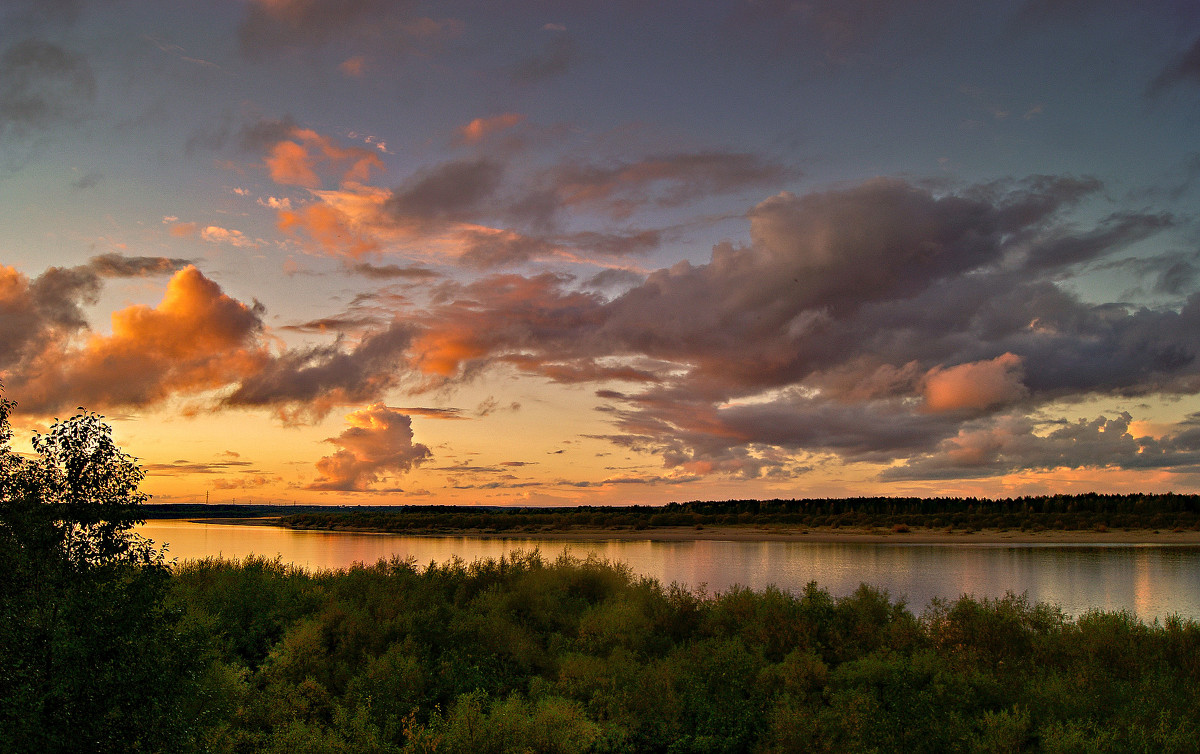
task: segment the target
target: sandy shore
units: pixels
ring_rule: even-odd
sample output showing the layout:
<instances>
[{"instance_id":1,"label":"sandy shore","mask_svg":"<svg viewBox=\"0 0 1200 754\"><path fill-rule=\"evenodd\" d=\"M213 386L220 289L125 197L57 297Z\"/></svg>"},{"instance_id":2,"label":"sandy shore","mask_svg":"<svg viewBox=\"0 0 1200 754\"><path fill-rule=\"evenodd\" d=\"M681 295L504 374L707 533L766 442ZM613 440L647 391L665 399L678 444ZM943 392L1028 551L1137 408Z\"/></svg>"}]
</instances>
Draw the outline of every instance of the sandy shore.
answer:
<instances>
[{"instance_id":1,"label":"sandy shore","mask_svg":"<svg viewBox=\"0 0 1200 754\"><path fill-rule=\"evenodd\" d=\"M1032 531L983 529L976 531L916 528L905 532L877 529L819 527L804 529L780 527L726 526L706 526L702 528L688 527L663 527L638 530L587 528L565 530L519 531L501 533L472 530L414 533L393 532L413 536L463 536L508 539L574 540L593 541L615 540L634 541L784 541L835 543L892 544L1147 544L1200 545L1200 531L1138 530L1058 530ZM271 517L188 519L197 523L277 526L278 519Z\"/></svg>"}]
</instances>

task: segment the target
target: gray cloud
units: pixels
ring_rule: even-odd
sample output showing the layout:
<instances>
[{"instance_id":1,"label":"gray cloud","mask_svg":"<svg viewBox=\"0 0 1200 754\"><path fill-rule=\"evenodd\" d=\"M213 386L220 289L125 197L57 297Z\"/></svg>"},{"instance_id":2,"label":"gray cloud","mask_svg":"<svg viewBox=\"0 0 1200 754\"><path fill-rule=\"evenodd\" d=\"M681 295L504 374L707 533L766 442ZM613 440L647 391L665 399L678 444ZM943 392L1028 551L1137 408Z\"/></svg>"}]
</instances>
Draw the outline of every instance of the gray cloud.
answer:
<instances>
[{"instance_id":1,"label":"gray cloud","mask_svg":"<svg viewBox=\"0 0 1200 754\"><path fill-rule=\"evenodd\" d=\"M547 41L539 52L522 60L514 66L511 73L513 80L522 83L537 83L566 74L574 66L578 64L581 58L579 47L572 37L564 33L556 33Z\"/></svg>"},{"instance_id":2,"label":"gray cloud","mask_svg":"<svg viewBox=\"0 0 1200 754\"><path fill-rule=\"evenodd\" d=\"M255 374L243 380L223 401L226 406L291 406L294 410L284 417L290 420L321 418L335 406L367 402L379 399L385 391L395 386L407 369L407 352L415 331L411 325L397 322L368 336L350 350L343 350L340 344L287 351L273 359Z\"/></svg>"},{"instance_id":3,"label":"gray cloud","mask_svg":"<svg viewBox=\"0 0 1200 754\"><path fill-rule=\"evenodd\" d=\"M265 0L249 0L238 33L242 54L249 59L257 60L289 51L311 51L352 37L356 45L371 44L373 50L392 55L403 54L411 49L436 43L461 32L461 24L453 20L437 20L419 15L410 0L287 0L283 2L269 2Z\"/></svg>"},{"instance_id":4,"label":"gray cloud","mask_svg":"<svg viewBox=\"0 0 1200 754\"><path fill-rule=\"evenodd\" d=\"M281 210L281 220L291 232L307 234L325 252L356 257L379 250L390 239L398 236L411 245L426 240L451 241L461 250L457 262L480 270L519 265L540 257L556 254L615 257L650 252L674 231L652 228L629 228L606 232L562 228L568 221L575 227L582 215L599 213L621 218L655 207L672 207L720 194L773 186L799 172L754 154L709 151L670 154L603 164L568 162L548 168L522 172L516 164L486 157L441 162L418 170L380 199L379 194L361 195L349 189L300 211ZM262 153L293 128L288 118L280 121L260 121L243 132L243 146ZM367 207L350 218L337 202L348 197ZM319 179L314 175L288 175L290 182L306 185ZM282 176L291 166L278 164ZM353 268L366 274L374 268Z\"/></svg>"},{"instance_id":5,"label":"gray cloud","mask_svg":"<svg viewBox=\"0 0 1200 754\"><path fill-rule=\"evenodd\" d=\"M252 468L253 464L243 461L194 462L181 459L166 463L152 463L143 465L144 470L151 473L160 472L171 474L181 473L194 474L216 474L234 471L254 473L263 473Z\"/></svg>"},{"instance_id":6,"label":"gray cloud","mask_svg":"<svg viewBox=\"0 0 1200 754\"><path fill-rule=\"evenodd\" d=\"M15 28L26 27L38 27L46 25L70 25L77 19L84 6L89 4L89 0L8 0L5 10L12 15L1 20ZM92 1L93 6L102 4Z\"/></svg>"},{"instance_id":7,"label":"gray cloud","mask_svg":"<svg viewBox=\"0 0 1200 754\"><path fill-rule=\"evenodd\" d=\"M467 231L459 236L464 248L459 260L464 264L481 269L488 269L520 264L541 256L550 254L557 248L550 239L513 233L498 233L482 231Z\"/></svg>"},{"instance_id":8,"label":"gray cloud","mask_svg":"<svg viewBox=\"0 0 1200 754\"><path fill-rule=\"evenodd\" d=\"M255 153L266 153L278 143L289 139L299 125L290 114L277 119L262 118L243 125L238 131L238 147L244 151ZM224 143L222 138L218 143Z\"/></svg>"},{"instance_id":9,"label":"gray cloud","mask_svg":"<svg viewBox=\"0 0 1200 754\"><path fill-rule=\"evenodd\" d=\"M96 81L90 65L84 57L50 42L31 38L11 45L0 56L0 138L23 139L38 135L61 124L77 122L87 115L96 96Z\"/></svg>"},{"instance_id":10,"label":"gray cloud","mask_svg":"<svg viewBox=\"0 0 1200 754\"><path fill-rule=\"evenodd\" d=\"M1073 265L1132 264L1113 255L1171 225L1170 217L1118 212L1087 226L1066 222L1067 213L1101 188L1091 179L1038 177L939 193L898 180L878 179L851 188L801 195L777 194L748 211L750 243L717 245L708 264L681 264L619 281L632 287L613 297L567 275L491 275L466 284L447 279L429 290L428 305L398 300L391 322L354 340L256 357L254 370L239 373L223 401L226 406L271 406L290 422L321 417L336 406L379 401L391 390L428 391L469 379L494 365L568 384L593 384L615 431L607 440L657 454L677 473L790 474L809 464L810 453L874 463L911 459L896 475L949 474L948 458L969 474L990 473L1016 457L1053 459L1032 429L1015 432L1035 438L967 469L955 444L997 433L1004 419L1058 400L1103 395L1192 394L1200 390L1200 292L1161 308L1083 301L1055 283L1063 270ZM135 274L168 268L179 260L98 260L85 269L50 271L38 284L45 314L78 327L78 302L93 294L100 269ZM1176 468L1196 433L1180 429L1178 437L1114 445L1115 424L1092 454L1126 457L1136 446L1144 463ZM336 453L322 484L359 489L374 477ZM1174 290L1184 289L1192 268L1177 267L1186 257L1164 254L1145 274L1175 276ZM411 206L434 207L439 191L411 191ZM348 323L370 329L377 314ZM1068 442L1067 427L1058 427L1049 436ZM1055 462L1094 463L1084 454ZM349 324L339 318L324 329L341 330Z\"/></svg>"},{"instance_id":11,"label":"gray cloud","mask_svg":"<svg viewBox=\"0 0 1200 754\"><path fill-rule=\"evenodd\" d=\"M666 154L616 164L566 163L543 173L538 179L539 187L524 203L536 207L538 196L553 196L556 207L597 206L619 216L627 215L635 208L644 204L663 206L678 206L705 196L757 187L776 186L781 182L799 176L798 171L750 153L709 151Z\"/></svg>"},{"instance_id":12,"label":"gray cloud","mask_svg":"<svg viewBox=\"0 0 1200 754\"><path fill-rule=\"evenodd\" d=\"M770 61L799 58L814 66L845 63L849 61L868 57L872 47L911 8L934 5L933 0L899 4L882 0L815 0L799 3L786 0L748 0L736 4L721 32L735 43L740 54L766 57ZM910 29L905 29L910 49L919 46ZM925 27L924 33L935 33Z\"/></svg>"},{"instance_id":13,"label":"gray cloud","mask_svg":"<svg viewBox=\"0 0 1200 754\"><path fill-rule=\"evenodd\" d=\"M260 57L265 53L288 47L318 47L349 31L363 28L393 10L402 11L410 7L412 3L387 0L290 0L286 2L272 3L250 0L239 31L239 38L243 53L252 58Z\"/></svg>"},{"instance_id":14,"label":"gray cloud","mask_svg":"<svg viewBox=\"0 0 1200 754\"><path fill-rule=\"evenodd\" d=\"M439 273L427 268L413 266L385 265L375 265L367 263L357 263L347 269L351 272L371 279L384 280L427 280L439 277Z\"/></svg>"},{"instance_id":15,"label":"gray cloud","mask_svg":"<svg viewBox=\"0 0 1200 754\"><path fill-rule=\"evenodd\" d=\"M489 159L447 162L418 172L403 185L395 190L384 206L384 212L391 221L406 225L421 225L442 220L467 218L474 211L478 211L495 193L500 184L504 169L502 165Z\"/></svg>"},{"instance_id":16,"label":"gray cloud","mask_svg":"<svg viewBox=\"0 0 1200 754\"><path fill-rule=\"evenodd\" d=\"M163 275L175 272L191 264L191 260L179 258L128 256L112 253L91 257L85 269L91 270L101 277L123 278L130 277L143 277L153 275Z\"/></svg>"},{"instance_id":17,"label":"gray cloud","mask_svg":"<svg viewBox=\"0 0 1200 754\"><path fill-rule=\"evenodd\" d=\"M91 171L81 176L71 184L73 188L80 190L85 190L96 187L103 179L103 174L95 171Z\"/></svg>"},{"instance_id":18,"label":"gray cloud","mask_svg":"<svg viewBox=\"0 0 1200 754\"><path fill-rule=\"evenodd\" d=\"M1200 38L1197 38L1187 50L1176 57L1149 85L1147 92L1152 95L1172 86L1185 83L1200 84Z\"/></svg>"},{"instance_id":19,"label":"gray cloud","mask_svg":"<svg viewBox=\"0 0 1200 754\"><path fill-rule=\"evenodd\" d=\"M1059 423L1058 428L1039 435L1040 425L1028 417L1007 415L965 425L955 436L943 440L934 451L914 456L902 465L885 470L880 477L884 479L941 479L982 477L1026 471L1046 471L1061 468L1071 469L1105 467L1128 469L1158 468L1191 470L1200 463L1200 451L1195 442L1195 423L1187 421L1162 441L1149 437L1136 437L1129 432L1132 415L1124 412L1116 416Z\"/></svg>"}]
</instances>

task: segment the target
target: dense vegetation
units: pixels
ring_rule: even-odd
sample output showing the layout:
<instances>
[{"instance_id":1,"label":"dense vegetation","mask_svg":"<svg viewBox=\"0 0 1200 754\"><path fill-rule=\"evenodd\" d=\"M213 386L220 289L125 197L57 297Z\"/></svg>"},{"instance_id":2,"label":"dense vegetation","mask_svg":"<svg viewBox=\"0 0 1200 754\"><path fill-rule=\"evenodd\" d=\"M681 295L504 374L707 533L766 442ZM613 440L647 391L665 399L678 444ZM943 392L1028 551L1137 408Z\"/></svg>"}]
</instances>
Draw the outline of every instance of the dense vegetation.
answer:
<instances>
[{"instance_id":1,"label":"dense vegetation","mask_svg":"<svg viewBox=\"0 0 1200 754\"><path fill-rule=\"evenodd\" d=\"M506 751L1047 751L1194 751L1200 736L1200 624L1176 620L1148 627L1126 614L1093 613L1070 621L1055 609L1014 597L993 601L960 600L931 606L918 616L869 587L837 600L812 584L800 594L738 590L707 597L631 576L625 568L600 562L563 559L552 564L530 553L493 561L423 567L400 561L313 575L271 561L204 561L183 567L175 576L173 598L210 644L204 688L209 724L203 744L215 751L501 752Z\"/></svg>"},{"instance_id":2,"label":"dense vegetation","mask_svg":"<svg viewBox=\"0 0 1200 754\"><path fill-rule=\"evenodd\" d=\"M35 457L27 458L8 450L10 402L0 399L0 750L16 752L118 752L167 750L192 740L191 710L200 669L193 661L187 637L179 631L181 612L166 605L173 578L159 554L132 531L145 497L137 491L143 474L134 461L114 446L109 429L93 414L79 414L34 439Z\"/></svg>"},{"instance_id":3,"label":"dense vegetation","mask_svg":"<svg viewBox=\"0 0 1200 754\"><path fill-rule=\"evenodd\" d=\"M311 511L281 517L280 523L293 529L366 530L411 533L440 533L460 531L499 533L526 533L590 528L643 530L664 527L747 526L798 529L825 527L881 528L897 532L919 528L964 530L997 529L1043 530L1118 529L1200 529L1200 495L1156 494L1101 495L1093 494L1024 497L995 500L971 498L905 498L891 497L673 503L663 506L544 508L468 508L453 506L400 506L389 508Z\"/></svg>"},{"instance_id":4,"label":"dense vegetation","mask_svg":"<svg viewBox=\"0 0 1200 754\"><path fill-rule=\"evenodd\" d=\"M143 511L139 468L114 446L98 416L81 413L35 440L36 458L25 458L8 450L7 402L0 402L0 752L446 752L1033 751L1195 751L1200 735L1200 623L1173 619L1147 626L1125 613L1090 613L1072 621L1055 609L1016 597L934 603L918 614L867 586L839 599L811 584L799 593L739 590L707 596L635 576L623 565L564 557L550 564L535 553L423 567L401 560L313 574L271 560L203 560L171 569L131 528Z\"/></svg>"}]
</instances>

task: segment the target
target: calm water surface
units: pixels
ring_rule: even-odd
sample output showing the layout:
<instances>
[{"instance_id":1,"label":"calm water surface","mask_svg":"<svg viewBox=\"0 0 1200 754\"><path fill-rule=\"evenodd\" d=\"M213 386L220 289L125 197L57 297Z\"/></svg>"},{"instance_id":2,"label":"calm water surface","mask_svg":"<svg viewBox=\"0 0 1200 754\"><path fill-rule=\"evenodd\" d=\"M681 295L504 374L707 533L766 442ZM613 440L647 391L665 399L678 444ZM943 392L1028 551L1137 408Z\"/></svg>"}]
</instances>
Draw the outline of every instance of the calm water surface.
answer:
<instances>
[{"instance_id":1,"label":"calm water surface","mask_svg":"<svg viewBox=\"0 0 1200 754\"><path fill-rule=\"evenodd\" d=\"M168 543L168 557L182 561L207 556L242 557L252 554L276 557L311 570L341 568L357 562L368 564L395 556L415 559L418 564L497 557L515 550L538 550L549 560L566 551L580 558L590 554L628 564L635 573L716 593L737 584L759 590L771 584L796 592L813 580L836 596L849 594L863 582L887 590L893 598L902 597L918 613L935 597L1002 597L1006 592L1027 593L1031 600L1055 603L1073 617L1089 609L1127 610L1147 621L1173 615L1200 620L1200 547L1145 545L1011 545L946 544L940 545L693 541L669 542L627 541L552 541L523 538L418 537L400 535L298 531L263 526L213 525L176 520L150 520L139 531L159 544Z\"/></svg>"}]
</instances>

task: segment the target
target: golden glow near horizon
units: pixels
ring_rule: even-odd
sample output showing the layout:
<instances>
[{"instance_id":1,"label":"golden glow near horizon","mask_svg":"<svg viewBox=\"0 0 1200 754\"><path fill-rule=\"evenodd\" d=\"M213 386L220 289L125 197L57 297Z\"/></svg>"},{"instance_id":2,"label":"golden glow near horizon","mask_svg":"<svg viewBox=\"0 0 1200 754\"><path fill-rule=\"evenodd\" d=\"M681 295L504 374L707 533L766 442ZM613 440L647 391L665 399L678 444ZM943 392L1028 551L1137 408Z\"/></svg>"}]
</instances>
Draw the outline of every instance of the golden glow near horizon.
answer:
<instances>
[{"instance_id":1,"label":"golden glow near horizon","mask_svg":"<svg viewBox=\"0 0 1200 754\"><path fill-rule=\"evenodd\" d=\"M611 505L708 499L1200 490L1200 275L1195 158L1198 28L1183 27L1170 9L1118 8L1107 14L1014 1L967 9L951 3L661 4L637 8L358 3L352 13L328 3L73 3L69 12L25 0L0 7L0 381L17 406L18 443L80 405L108 416L119 442L147 466L146 490L165 501Z\"/></svg>"}]
</instances>

